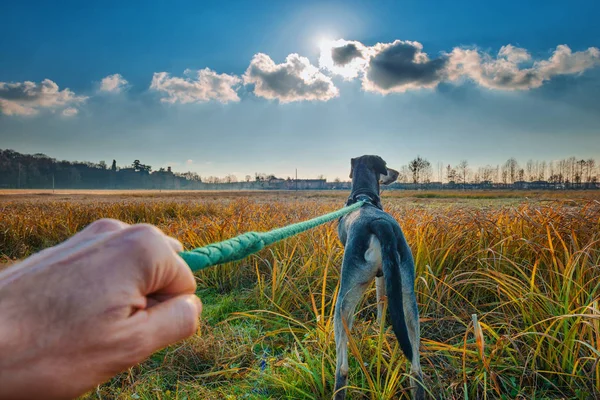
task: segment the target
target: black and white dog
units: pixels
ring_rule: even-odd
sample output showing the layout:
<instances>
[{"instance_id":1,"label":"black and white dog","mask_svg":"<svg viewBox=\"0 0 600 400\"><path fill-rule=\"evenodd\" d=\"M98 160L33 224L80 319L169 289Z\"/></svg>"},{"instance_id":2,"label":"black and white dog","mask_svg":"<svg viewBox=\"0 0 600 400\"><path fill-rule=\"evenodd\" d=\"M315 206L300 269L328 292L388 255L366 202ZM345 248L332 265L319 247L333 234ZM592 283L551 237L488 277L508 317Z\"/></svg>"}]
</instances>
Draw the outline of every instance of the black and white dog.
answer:
<instances>
[{"instance_id":1,"label":"black and white dog","mask_svg":"<svg viewBox=\"0 0 600 400\"><path fill-rule=\"evenodd\" d=\"M424 398L419 351L420 336L419 317L414 288L415 275L413 256L397 221L382 209L380 198L380 184L389 184L395 182L399 172L386 167L386 163L380 156L366 155L351 159L351 168L352 190L346 206L364 199L369 203L339 219L338 230L339 237L345 248L341 273L341 282L335 308L334 325L337 358L335 391L335 399L345 399L348 374L347 334L352 326L356 306L373 279L376 278L377 310L378 323L383 323L383 298L387 295L389 312L393 329L403 352L411 363L411 376L412 396L416 399Z\"/></svg>"}]
</instances>

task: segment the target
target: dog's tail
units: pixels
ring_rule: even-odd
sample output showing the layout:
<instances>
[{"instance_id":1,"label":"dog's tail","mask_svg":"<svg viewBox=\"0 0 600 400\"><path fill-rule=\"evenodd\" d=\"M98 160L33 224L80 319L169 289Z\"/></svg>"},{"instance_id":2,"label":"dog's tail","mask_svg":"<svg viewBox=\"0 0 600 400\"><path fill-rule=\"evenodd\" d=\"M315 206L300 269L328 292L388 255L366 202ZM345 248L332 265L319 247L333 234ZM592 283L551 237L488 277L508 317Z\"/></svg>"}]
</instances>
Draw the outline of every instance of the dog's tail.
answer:
<instances>
[{"instance_id":1,"label":"dog's tail","mask_svg":"<svg viewBox=\"0 0 600 400\"><path fill-rule=\"evenodd\" d=\"M397 239L392 227L389 223L383 220L375 220L370 225L371 230L379 240L381 246L382 262L382 266L385 283L386 294L388 299L388 310L390 314L393 329L402 350L406 357L412 362L413 358L412 349L410 341L404 313L401 276L400 269L400 257L398 252Z\"/></svg>"}]
</instances>

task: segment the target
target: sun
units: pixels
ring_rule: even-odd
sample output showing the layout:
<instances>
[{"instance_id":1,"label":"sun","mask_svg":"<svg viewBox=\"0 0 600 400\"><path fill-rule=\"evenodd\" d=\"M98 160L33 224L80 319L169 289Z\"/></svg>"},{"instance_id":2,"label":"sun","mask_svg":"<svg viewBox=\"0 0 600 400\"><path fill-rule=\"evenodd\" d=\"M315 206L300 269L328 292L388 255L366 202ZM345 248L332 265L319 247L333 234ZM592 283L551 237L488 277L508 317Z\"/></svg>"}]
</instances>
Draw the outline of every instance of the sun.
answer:
<instances>
[{"instance_id":1,"label":"sun","mask_svg":"<svg viewBox=\"0 0 600 400\"><path fill-rule=\"evenodd\" d=\"M329 50L332 46L332 44L334 40L332 39L328 36L321 36L317 38L317 43L318 47L321 52Z\"/></svg>"}]
</instances>

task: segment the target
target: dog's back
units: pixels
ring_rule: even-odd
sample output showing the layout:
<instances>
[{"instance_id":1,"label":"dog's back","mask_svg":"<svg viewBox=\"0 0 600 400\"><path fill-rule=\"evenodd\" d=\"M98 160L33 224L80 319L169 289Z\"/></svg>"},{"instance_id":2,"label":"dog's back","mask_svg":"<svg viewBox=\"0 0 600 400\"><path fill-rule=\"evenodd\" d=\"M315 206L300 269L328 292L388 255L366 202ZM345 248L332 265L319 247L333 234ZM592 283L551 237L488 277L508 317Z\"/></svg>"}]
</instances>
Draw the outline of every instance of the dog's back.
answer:
<instances>
[{"instance_id":1,"label":"dog's back","mask_svg":"<svg viewBox=\"0 0 600 400\"><path fill-rule=\"evenodd\" d=\"M409 285L402 285L402 281L410 282L410 287L414 286L414 264L412 255L397 221L389 214L375 207L368 205L342 218L338 226L338 233L343 244L350 243L354 249L353 253L357 255L363 254L367 274L371 276L374 270L376 276L383 276L388 300L388 308L394 332L404 353L409 360L413 361L413 350L409 336L404 311L403 292ZM353 266L362 264L362 262L351 257L344 257L343 268L349 269Z\"/></svg>"}]
</instances>

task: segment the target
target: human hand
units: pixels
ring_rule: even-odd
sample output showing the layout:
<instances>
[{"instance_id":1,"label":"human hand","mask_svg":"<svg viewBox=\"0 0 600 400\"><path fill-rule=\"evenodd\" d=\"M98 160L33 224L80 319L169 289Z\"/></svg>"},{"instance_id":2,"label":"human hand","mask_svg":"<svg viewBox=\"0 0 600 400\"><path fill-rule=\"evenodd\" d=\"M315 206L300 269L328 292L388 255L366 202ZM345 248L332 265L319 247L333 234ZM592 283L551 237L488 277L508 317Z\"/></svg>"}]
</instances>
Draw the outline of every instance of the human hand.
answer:
<instances>
[{"instance_id":1,"label":"human hand","mask_svg":"<svg viewBox=\"0 0 600 400\"><path fill-rule=\"evenodd\" d=\"M182 250L181 244L150 225L130 225L114 220L98 220L65 242L34 255L0 273L0 399L61 399L77 397L129 367L142 361L155 351L191 335L196 331L202 302L194 295L196 284L190 269L176 253Z\"/></svg>"}]
</instances>

